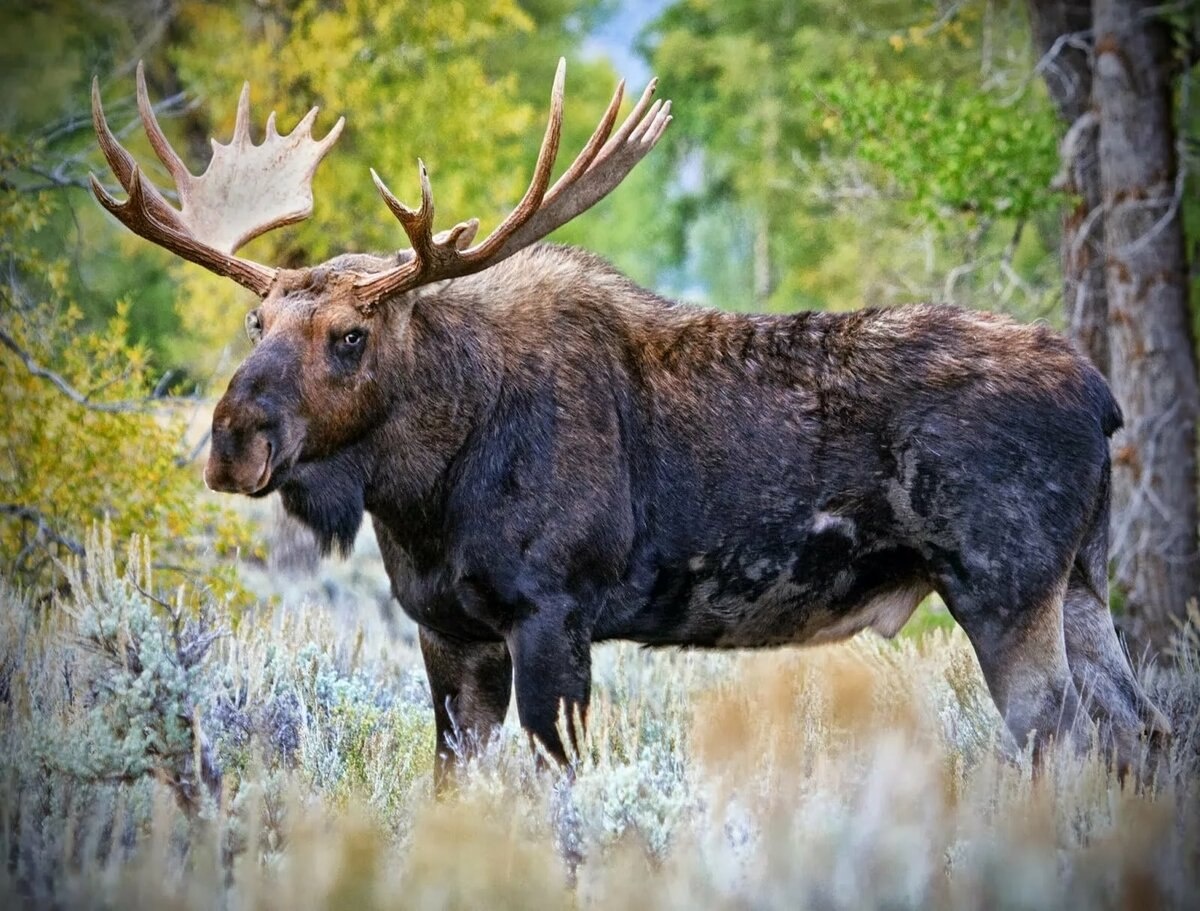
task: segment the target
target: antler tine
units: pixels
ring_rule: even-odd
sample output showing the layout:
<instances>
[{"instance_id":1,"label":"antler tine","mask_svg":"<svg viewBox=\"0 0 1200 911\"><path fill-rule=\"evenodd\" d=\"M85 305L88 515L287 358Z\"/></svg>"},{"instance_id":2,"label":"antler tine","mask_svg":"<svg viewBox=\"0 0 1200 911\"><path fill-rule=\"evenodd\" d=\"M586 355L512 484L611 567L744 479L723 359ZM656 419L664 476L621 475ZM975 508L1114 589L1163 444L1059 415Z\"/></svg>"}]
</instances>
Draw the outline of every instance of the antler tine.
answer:
<instances>
[{"instance_id":1,"label":"antler tine","mask_svg":"<svg viewBox=\"0 0 1200 911\"><path fill-rule=\"evenodd\" d=\"M634 129L642 122L653 97L657 89L658 80L655 76L647 85L637 103L616 133L605 146L599 157L604 158L611 154L618 147L627 141Z\"/></svg>"},{"instance_id":2,"label":"antler tine","mask_svg":"<svg viewBox=\"0 0 1200 911\"><path fill-rule=\"evenodd\" d=\"M135 160L119 142L109 127L103 110L100 93L98 76L93 76L91 95L93 125L102 151L112 171L122 186L126 189L131 185L132 175L136 165Z\"/></svg>"},{"instance_id":3,"label":"antler tine","mask_svg":"<svg viewBox=\"0 0 1200 911\"><path fill-rule=\"evenodd\" d=\"M415 212L394 196L375 170L371 167L370 172L376 187L393 215L400 221L415 249L426 246L432 236L432 226L434 209L431 186L424 161L418 159L418 166L421 189L421 205Z\"/></svg>"},{"instance_id":4,"label":"antler tine","mask_svg":"<svg viewBox=\"0 0 1200 911\"><path fill-rule=\"evenodd\" d=\"M671 120L671 102L650 104L657 87L656 78L648 84L640 99L617 131L605 145L588 168L576 176L572 183L564 185L549 201L512 235L497 256L498 261L535 242L571 220L597 203L620 183L636 165L660 140Z\"/></svg>"},{"instance_id":5,"label":"antler tine","mask_svg":"<svg viewBox=\"0 0 1200 911\"><path fill-rule=\"evenodd\" d=\"M289 135L304 136L311 136L312 132L312 127L319 111L319 107L313 106L299 122Z\"/></svg>"},{"instance_id":6,"label":"antler tine","mask_svg":"<svg viewBox=\"0 0 1200 911\"><path fill-rule=\"evenodd\" d=\"M560 143L563 111L566 60L560 57L551 93L551 110L546 130L529 187L518 205L480 245L464 252L463 258L468 261L483 261L490 257L543 203Z\"/></svg>"},{"instance_id":7,"label":"antler tine","mask_svg":"<svg viewBox=\"0 0 1200 911\"><path fill-rule=\"evenodd\" d=\"M592 163L605 144L616 121L626 85L625 80L620 79L603 117L588 142L572 164L547 193L543 204L549 204L568 186L574 182Z\"/></svg>"},{"instance_id":8,"label":"antler tine","mask_svg":"<svg viewBox=\"0 0 1200 911\"><path fill-rule=\"evenodd\" d=\"M355 288L364 307L372 307L387 296L433 281L465 275L489 267L549 233L600 200L618 184L659 139L670 120L670 104L650 103L657 81L652 81L616 134L610 137L624 94L624 81L619 83L600 122L580 153L551 189L547 189L561 134L565 61L560 58L552 90L550 116L530 185L520 203L482 243L465 250L477 227L477 220L461 223L448 232L428 237L432 227L432 202L427 200L427 176L422 166L422 208L414 213L395 198L372 170L376 185L390 210L400 220L413 245L411 257L392 269L361 278Z\"/></svg>"},{"instance_id":9,"label":"antler tine","mask_svg":"<svg viewBox=\"0 0 1200 911\"><path fill-rule=\"evenodd\" d=\"M170 145L158 122L148 95L145 78L143 61L139 61L136 70L136 98L142 124L153 149L178 186L193 178L191 173L178 155Z\"/></svg>"},{"instance_id":10,"label":"antler tine","mask_svg":"<svg viewBox=\"0 0 1200 911\"><path fill-rule=\"evenodd\" d=\"M250 88L249 81L244 81L239 97L235 119L234 132L229 145L236 146L246 146L252 144L250 133L250 108L249 104Z\"/></svg>"},{"instance_id":11,"label":"antler tine","mask_svg":"<svg viewBox=\"0 0 1200 911\"><path fill-rule=\"evenodd\" d=\"M433 244L432 233L432 223L433 209L432 190L424 162L419 159L418 166L420 177L422 201L419 209L413 210L398 199L389 189L374 168L370 169L374 184L391 212L400 222L412 245L413 256L390 273L395 281L408 281L417 276L427 261L427 256Z\"/></svg>"},{"instance_id":12,"label":"antler tine","mask_svg":"<svg viewBox=\"0 0 1200 911\"><path fill-rule=\"evenodd\" d=\"M120 143L109 127L102 107L98 77L94 77L92 85L92 115L93 125L102 151L114 175L120 184L127 192L131 192L134 185L134 176L139 170L134 158ZM170 222L175 213L151 184L144 195L148 205L160 219ZM104 196L115 204L115 200L105 192ZM98 181L93 177L94 184L98 186Z\"/></svg>"}]
</instances>

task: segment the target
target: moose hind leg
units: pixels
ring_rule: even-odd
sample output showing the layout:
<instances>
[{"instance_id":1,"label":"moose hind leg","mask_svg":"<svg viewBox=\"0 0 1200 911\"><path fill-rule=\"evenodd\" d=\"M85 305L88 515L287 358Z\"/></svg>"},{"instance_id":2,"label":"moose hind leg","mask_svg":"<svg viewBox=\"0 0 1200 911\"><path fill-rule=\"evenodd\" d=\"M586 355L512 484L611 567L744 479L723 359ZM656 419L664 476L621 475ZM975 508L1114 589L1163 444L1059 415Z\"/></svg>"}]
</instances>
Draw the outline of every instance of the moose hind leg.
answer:
<instances>
[{"instance_id":1,"label":"moose hind leg","mask_svg":"<svg viewBox=\"0 0 1200 911\"><path fill-rule=\"evenodd\" d=\"M1102 742L1122 775L1137 766L1143 738L1147 739L1152 750L1160 749L1172 733L1169 722L1146 695L1137 680L1118 638L1110 611L1098 595L1086 583L1081 573L1073 570L1064 600L1064 627L1067 655L1074 681L1089 712L1100 726Z\"/></svg>"},{"instance_id":2,"label":"moose hind leg","mask_svg":"<svg viewBox=\"0 0 1200 911\"><path fill-rule=\"evenodd\" d=\"M419 639L433 701L436 733L435 787L440 793L452 780L456 758L484 743L503 722L511 697L513 676L511 659L504 641L484 642L459 640L420 626Z\"/></svg>"},{"instance_id":3,"label":"moose hind leg","mask_svg":"<svg viewBox=\"0 0 1200 911\"><path fill-rule=\"evenodd\" d=\"M1069 742L1082 751L1089 745L1088 731L1082 722L1080 698L1071 673L1065 646L1062 609L1065 580L1017 603L996 599L994 585L970 585L957 581L945 584L943 593L953 616L966 633L976 653L990 693L1018 746L1024 749L1031 740L1035 767L1041 764L1050 741Z\"/></svg>"}]
</instances>

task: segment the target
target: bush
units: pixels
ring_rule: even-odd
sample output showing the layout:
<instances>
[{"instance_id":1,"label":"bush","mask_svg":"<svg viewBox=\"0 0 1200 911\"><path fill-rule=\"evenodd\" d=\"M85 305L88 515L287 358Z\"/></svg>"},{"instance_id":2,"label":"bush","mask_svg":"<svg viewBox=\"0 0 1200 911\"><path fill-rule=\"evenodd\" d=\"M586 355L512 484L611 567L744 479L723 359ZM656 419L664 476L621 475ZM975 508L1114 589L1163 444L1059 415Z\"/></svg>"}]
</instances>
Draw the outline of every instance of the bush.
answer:
<instances>
[{"instance_id":1,"label":"bush","mask_svg":"<svg viewBox=\"0 0 1200 911\"><path fill-rule=\"evenodd\" d=\"M192 444L184 438L198 403L155 396L152 367L146 350L130 342L129 308L121 302L109 323L97 329L86 326L69 290L69 261L44 253L39 239L44 231L59 230L66 213L62 190L30 189L27 172L39 149L0 138L0 258L7 263L8 279L0 289L0 442L0 573L43 591L63 581L60 561L68 554L82 555L85 533L95 521L106 521L119 539L140 531L159 541L162 564L184 568L201 577L215 566L212 557L241 551L261 556L251 548L248 529L212 498L202 497ZM227 591L233 583L229 568L210 582Z\"/></svg>"}]
</instances>

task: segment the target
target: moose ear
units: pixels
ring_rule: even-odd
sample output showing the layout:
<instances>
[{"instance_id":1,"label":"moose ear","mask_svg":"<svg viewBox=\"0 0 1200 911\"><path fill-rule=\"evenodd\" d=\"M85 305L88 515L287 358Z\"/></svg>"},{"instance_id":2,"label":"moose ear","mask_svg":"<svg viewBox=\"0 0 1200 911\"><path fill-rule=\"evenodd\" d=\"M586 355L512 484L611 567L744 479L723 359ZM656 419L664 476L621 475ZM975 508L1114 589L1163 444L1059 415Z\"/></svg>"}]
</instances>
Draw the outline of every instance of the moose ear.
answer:
<instances>
[{"instance_id":1,"label":"moose ear","mask_svg":"<svg viewBox=\"0 0 1200 911\"><path fill-rule=\"evenodd\" d=\"M473 218L459 227L459 232L455 240L455 247L459 250L465 250L471 245L479 229L479 218ZM449 230L437 233L434 237L435 243L444 244L450 240L453 230Z\"/></svg>"}]
</instances>

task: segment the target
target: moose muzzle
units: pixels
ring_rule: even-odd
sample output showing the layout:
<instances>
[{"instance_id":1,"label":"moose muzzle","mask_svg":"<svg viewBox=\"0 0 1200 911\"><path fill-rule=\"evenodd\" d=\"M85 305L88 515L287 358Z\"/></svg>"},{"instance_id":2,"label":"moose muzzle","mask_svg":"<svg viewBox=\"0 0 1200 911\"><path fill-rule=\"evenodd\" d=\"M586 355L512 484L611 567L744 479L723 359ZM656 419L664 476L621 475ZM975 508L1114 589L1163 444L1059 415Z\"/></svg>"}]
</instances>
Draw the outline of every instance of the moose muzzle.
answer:
<instances>
[{"instance_id":1,"label":"moose muzzle","mask_svg":"<svg viewBox=\"0 0 1200 911\"><path fill-rule=\"evenodd\" d=\"M276 346L263 345L235 374L213 414L210 450L205 472L205 483L213 491L251 495L269 492L288 467L289 454L298 449L295 437L302 436L302 423L289 414L285 403L290 401L293 391L283 379L289 372L285 367L286 351L271 350Z\"/></svg>"},{"instance_id":2,"label":"moose muzzle","mask_svg":"<svg viewBox=\"0 0 1200 911\"><path fill-rule=\"evenodd\" d=\"M210 452L204 475L206 485L216 492L252 494L262 491L269 485L274 467L273 463L278 449L271 439L269 433L258 430L241 431L219 426L214 422Z\"/></svg>"}]
</instances>

